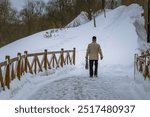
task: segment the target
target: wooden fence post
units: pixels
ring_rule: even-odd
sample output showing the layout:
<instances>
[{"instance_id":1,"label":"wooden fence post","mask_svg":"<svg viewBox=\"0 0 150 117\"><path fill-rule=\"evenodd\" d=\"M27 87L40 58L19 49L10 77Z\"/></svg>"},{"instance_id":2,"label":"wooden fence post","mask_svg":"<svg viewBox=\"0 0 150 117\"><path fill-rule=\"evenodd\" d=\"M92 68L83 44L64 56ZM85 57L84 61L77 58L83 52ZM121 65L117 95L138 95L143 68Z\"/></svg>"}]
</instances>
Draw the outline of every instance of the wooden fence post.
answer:
<instances>
[{"instance_id":1,"label":"wooden fence post","mask_svg":"<svg viewBox=\"0 0 150 117\"><path fill-rule=\"evenodd\" d=\"M4 91L5 90L3 78L2 73L1 66L0 69L0 78L1 88L2 86Z\"/></svg>"},{"instance_id":2,"label":"wooden fence post","mask_svg":"<svg viewBox=\"0 0 150 117\"><path fill-rule=\"evenodd\" d=\"M47 63L48 65L47 56L47 49L45 49L44 52L44 68L47 72Z\"/></svg>"},{"instance_id":3,"label":"wooden fence post","mask_svg":"<svg viewBox=\"0 0 150 117\"><path fill-rule=\"evenodd\" d=\"M21 76L24 75L24 62L22 58L21 59Z\"/></svg>"},{"instance_id":4,"label":"wooden fence post","mask_svg":"<svg viewBox=\"0 0 150 117\"><path fill-rule=\"evenodd\" d=\"M16 76L15 76L14 63L12 63L12 65L11 69L12 67L11 72L11 80L14 80Z\"/></svg>"},{"instance_id":5,"label":"wooden fence post","mask_svg":"<svg viewBox=\"0 0 150 117\"><path fill-rule=\"evenodd\" d=\"M75 66L75 58L76 48L73 48L73 63Z\"/></svg>"},{"instance_id":6,"label":"wooden fence post","mask_svg":"<svg viewBox=\"0 0 150 117\"><path fill-rule=\"evenodd\" d=\"M60 62L62 68L64 64L64 49L62 47L61 52L61 64Z\"/></svg>"},{"instance_id":7,"label":"wooden fence post","mask_svg":"<svg viewBox=\"0 0 150 117\"><path fill-rule=\"evenodd\" d=\"M18 53L17 55L18 59L17 70L17 76L20 81L21 77L21 53Z\"/></svg>"},{"instance_id":8,"label":"wooden fence post","mask_svg":"<svg viewBox=\"0 0 150 117\"><path fill-rule=\"evenodd\" d=\"M37 74L37 58L36 60L37 56L38 55L34 55L34 73Z\"/></svg>"},{"instance_id":9,"label":"wooden fence post","mask_svg":"<svg viewBox=\"0 0 150 117\"><path fill-rule=\"evenodd\" d=\"M137 58L135 53L134 58L134 79L135 81L136 69L136 64Z\"/></svg>"},{"instance_id":10,"label":"wooden fence post","mask_svg":"<svg viewBox=\"0 0 150 117\"><path fill-rule=\"evenodd\" d=\"M69 52L67 52L67 58L66 56L67 66L69 63Z\"/></svg>"},{"instance_id":11,"label":"wooden fence post","mask_svg":"<svg viewBox=\"0 0 150 117\"><path fill-rule=\"evenodd\" d=\"M6 67L5 80L5 84L9 90L10 88L10 56L6 56L6 58L5 58L7 63Z\"/></svg>"},{"instance_id":12,"label":"wooden fence post","mask_svg":"<svg viewBox=\"0 0 150 117\"><path fill-rule=\"evenodd\" d=\"M24 51L24 57L25 55L24 62L24 70L27 74L27 64L28 60L27 59L28 55L28 51Z\"/></svg>"},{"instance_id":13,"label":"wooden fence post","mask_svg":"<svg viewBox=\"0 0 150 117\"><path fill-rule=\"evenodd\" d=\"M24 65L24 70L27 74L29 68L29 72L32 74L33 74L32 69L28 60L28 51L24 51L24 56L25 56L24 60L25 58Z\"/></svg>"}]
</instances>

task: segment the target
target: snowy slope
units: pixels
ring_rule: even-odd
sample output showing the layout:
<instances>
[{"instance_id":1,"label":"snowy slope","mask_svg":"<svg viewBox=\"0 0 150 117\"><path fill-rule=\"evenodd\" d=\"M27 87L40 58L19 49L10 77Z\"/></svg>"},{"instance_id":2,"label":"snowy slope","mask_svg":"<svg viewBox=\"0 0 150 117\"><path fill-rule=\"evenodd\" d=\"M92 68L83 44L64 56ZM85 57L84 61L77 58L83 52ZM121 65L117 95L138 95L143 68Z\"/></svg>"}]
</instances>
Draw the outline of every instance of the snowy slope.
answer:
<instances>
[{"instance_id":1,"label":"snowy slope","mask_svg":"<svg viewBox=\"0 0 150 117\"><path fill-rule=\"evenodd\" d=\"M104 59L103 63L106 64L117 64L126 65L131 64L133 60L132 59L136 49L138 48L137 45L137 38L138 38L135 27L134 28L133 21L137 18L138 18L142 11L141 8L136 5L133 5L129 7L122 6L114 10L107 13L107 18L104 18L103 15L99 16L96 18L97 24L97 28L93 28L93 23L92 21L81 26L76 28L64 29L58 29L58 32L55 32L53 37L49 39L48 38L44 38L45 31L35 34L31 36L27 37L1 48L0 51L1 56L0 61L4 61L5 55L9 55L12 57L16 56L17 52L22 52L26 50L30 52L36 52L43 51L46 47L49 51L56 50L63 48L68 49L75 47L77 48L77 52L83 51L85 52L88 43L90 43L93 35L96 35L98 39L98 42L101 44L105 59ZM129 10L136 9L133 13Z\"/></svg>"},{"instance_id":2,"label":"snowy slope","mask_svg":"<svg viewBox=\"0 0 150 117\"><path fill-rule=\"evenodd\" d=\"M20 84L16 79L11 85L12 89L8 91L0 93L0 99L150 99L150 93L146 89L150 88L149 86L143 88L142 84L135 82L133 76L133 57L139 47L138 46L138 37L134 23L137 19L141 18L142 8L135 4L128 7L122 6L117 8L117 9L107 12L107 16L105 19L103 15L99 15L96 19L97 26L95 29L92 21L75 28L59 29L52 34L52 37L46 38L44 36L45 32L51 32L51 30L44 31L22 39L18 41L12 43L0 49L0 54L1 56L0 61L4 61L5 55L11 55L11 57L15 57L18 52L22 52L28 49L29 53L43 51L44 49L48 49L48 51L59 50L62 48L67 49L72 49L74 46L76 49L76 66L66 66L65 68L57 70L51 70L46 73L41 73L37 76L32 75L28 74L24 76ZM99 62L99 77L96 79L88 79L88 71L84 70L85 54L87 46L91 41L93 35L97 36L98 41L101 45L104 57L104 60ZM28 95L23 96L25 92Z\"/></svg>"},{"instance_id":3,"label":"snowy slope","mask_svg":"<svg viewBox=\"0 0 150 117\"><path fill-rule=\"evenodd\" d=\"M87 13L82 11L75 19L66 26L66 28L76 27L85 23L89 22L88 15Z\"/></svg>"}]
</instances>

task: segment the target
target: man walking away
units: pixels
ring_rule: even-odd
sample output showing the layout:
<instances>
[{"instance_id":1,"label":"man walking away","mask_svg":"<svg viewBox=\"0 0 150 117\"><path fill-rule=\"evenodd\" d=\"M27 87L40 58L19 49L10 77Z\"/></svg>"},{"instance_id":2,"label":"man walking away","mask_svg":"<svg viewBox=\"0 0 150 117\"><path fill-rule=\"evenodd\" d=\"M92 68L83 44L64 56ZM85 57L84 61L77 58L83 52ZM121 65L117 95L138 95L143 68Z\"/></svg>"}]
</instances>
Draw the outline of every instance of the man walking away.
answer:
<instances>
[{"instance_id":1,"label":"man walking away","mask_svg":"<svg viewBox=\"0 0 150 117\"><path fill-rule=\"evenodd\" d=\"M97 77L98 63L99 55L99 53L102 61L103 57L102 51L100 46L96 41L96 36L93 36L92 39L92 43L89 44L87 50L86 54L86 58L87 60L89 56L89 64L90 68L89 71L90 77L93 77L93 64L95 64L94 76Z\"/></svg>"}]
</instances>

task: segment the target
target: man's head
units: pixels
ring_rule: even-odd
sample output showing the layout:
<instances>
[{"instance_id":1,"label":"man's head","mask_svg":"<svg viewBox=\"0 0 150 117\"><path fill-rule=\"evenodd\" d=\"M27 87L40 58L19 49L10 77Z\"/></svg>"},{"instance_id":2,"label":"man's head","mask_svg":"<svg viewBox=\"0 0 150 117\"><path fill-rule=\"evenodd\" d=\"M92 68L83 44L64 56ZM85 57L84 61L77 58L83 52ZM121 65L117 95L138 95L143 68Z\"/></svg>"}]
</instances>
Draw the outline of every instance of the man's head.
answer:
<instances>
[{"instance_id":1,"label":"man's head","mask_svg":"<svg viewBox=\"0 0 150 117\"><path fill-rule=\"evenodd\" d=\"M93 36L92 39L93 42L96 42L96 36Z\"/></svg>"}]
</instances>

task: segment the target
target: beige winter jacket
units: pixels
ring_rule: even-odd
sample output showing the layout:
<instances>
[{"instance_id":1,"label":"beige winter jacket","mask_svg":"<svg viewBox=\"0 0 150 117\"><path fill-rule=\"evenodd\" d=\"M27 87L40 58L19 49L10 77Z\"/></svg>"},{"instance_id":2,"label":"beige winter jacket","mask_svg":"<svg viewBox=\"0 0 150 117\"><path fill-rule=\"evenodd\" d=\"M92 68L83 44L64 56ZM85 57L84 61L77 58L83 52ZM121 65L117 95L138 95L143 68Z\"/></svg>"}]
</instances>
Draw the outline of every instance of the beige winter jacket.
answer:
<instances>
[{"instance_id":1,"label":"beige winter jacket","mask_svg":"<svg viewBox=\"0 0 150 117\"><path fill-rule=\"evenodd\" d=\"M100 45L95 42L93 42L89 44L87 50L86 54L86 58L88 58L89 55L89 60L98 60L99 58L99 53L102 59L103 57L102 51Z\"/></svg>"}]
</instances>

